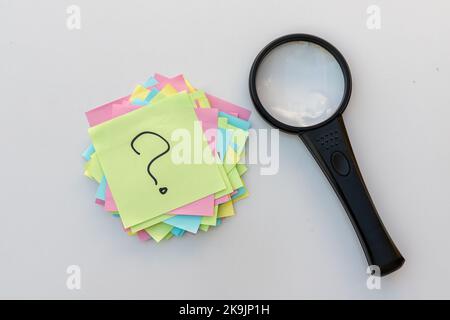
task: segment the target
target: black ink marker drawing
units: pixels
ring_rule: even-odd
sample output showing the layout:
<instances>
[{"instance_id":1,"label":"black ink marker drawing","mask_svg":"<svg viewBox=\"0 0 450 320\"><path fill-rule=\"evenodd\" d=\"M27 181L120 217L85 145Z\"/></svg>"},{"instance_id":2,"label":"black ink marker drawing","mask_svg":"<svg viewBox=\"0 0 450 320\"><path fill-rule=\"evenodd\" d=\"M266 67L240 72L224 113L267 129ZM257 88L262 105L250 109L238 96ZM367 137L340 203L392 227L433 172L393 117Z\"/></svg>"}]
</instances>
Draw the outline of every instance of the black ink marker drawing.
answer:
<instances>
[{"instance_id":1,"label":"black ink marker drawing","mask_svg":"<svg viewBox=\"0 0 450 320\"><path fill-rule=\"evenodd\" d=\"M154 162L156 160L169 152L170 148L170 144L169 143L165 138L158 134L154 132L149 131L145 131L140 133L132 139L131 143L131 147L136 154L140 155L141 154L134 146L134 142L142 136L147 134L157 136L167 144L167 148L161 153L155 157L151 159L147 166L147 171L150 176L153 180L156 186L157 184L158 186L158 182L156 178L151 172L151 166ZM168 187L159 187L159 192L164 195L168 191Z\"/></svg>"}]
</instances>

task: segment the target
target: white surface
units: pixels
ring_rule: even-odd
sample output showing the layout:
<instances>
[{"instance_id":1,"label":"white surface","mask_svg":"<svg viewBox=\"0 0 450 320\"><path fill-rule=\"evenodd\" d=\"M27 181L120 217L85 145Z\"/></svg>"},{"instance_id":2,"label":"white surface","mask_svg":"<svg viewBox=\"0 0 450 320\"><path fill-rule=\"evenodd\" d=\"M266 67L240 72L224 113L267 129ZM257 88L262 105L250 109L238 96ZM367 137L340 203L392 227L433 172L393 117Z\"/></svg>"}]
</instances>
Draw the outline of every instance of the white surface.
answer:
<instances>
[{"instance_id":1,"label":"white surface","mask_svg":"<svg viewBox=\"0 0 450 320\"><path fill-rule=\"evenodd\" d=\"M0 0L0 81L1 95L0 120L1 169L0 298L422 298L449 298L450 207L448 182L450 178L450 89L450 41L450 5L448 1L299 1L156 1L46 1ZM369 189L386 226L406 259L405 267L382 280L382 291L366 289L366 262L355 234L337 198L311 156L297 137L280 134L280 170L276 176L260 176L258 166L251 167L245 178L252 196L237 205L237 215L212 232L172 240L158 245L140 242L122 232L119 222L93 203L95 184L82 175L81 152L89 142L84 111L126 94L155 71L170 75L182 72L197 86L226 99L253 109L248 92L248 72L255 56L263 46L276 37L293 32L311 33L327 40L337 47L349 63L353 78L353 95L344 116L357 158ZM66 288L66 267L73 263L82 267L82 290L72 292ZM66 27L66 7L75 3L82 8L82 30L69 32ZM381 30L368 30L366 8L372 4L381 6ZM267 124L255 113L251 119L255 128L268 128Z\"/></svg>"},{"instance_id":2,"label":"white surface","mask_svg":"<svg viewBox=\"0 0 450 320\"><path fill-rule=\"evenodd\" d=\"M340 106L345 90L345 85L343 72L338 63L331 53L314 43L302 41L292 41L272 49L262 61L257 70L255 82L258 98L265 109L276 119L285 124L297 127L308 127L324 122L334 114Z\"/></svg>"}]
</instances>

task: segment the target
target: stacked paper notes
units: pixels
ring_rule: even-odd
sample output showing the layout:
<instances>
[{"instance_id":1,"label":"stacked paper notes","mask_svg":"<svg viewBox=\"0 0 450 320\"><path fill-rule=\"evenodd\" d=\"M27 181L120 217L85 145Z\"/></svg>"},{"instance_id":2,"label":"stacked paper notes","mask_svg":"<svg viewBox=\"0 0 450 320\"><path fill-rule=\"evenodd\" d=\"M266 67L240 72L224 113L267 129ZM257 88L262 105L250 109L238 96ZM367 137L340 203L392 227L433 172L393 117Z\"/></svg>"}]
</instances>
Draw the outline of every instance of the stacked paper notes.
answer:
<instances>
[{"instance_id":1,"label":"stacked paper notes","mask_svg":"<svg viewBox=\"0 0 450 320\"><path fill-rule=\"evenodd\" d=\"M195 88L181 75L171 78L156 74L143 84L136 87L132 94L86 112L92 144L82 154L86 161L84 175L99 183L94 200L113 216L120 218L124 230L130 235L137 235L139 239L160 241L174 236L181 237L187 232L195 234L220 225L223 220L235 214L234 204L249 195L242 178L247 169L242 160L245 155L245 147L248 137L250 111Z\"/></svg>"}]
</instances>

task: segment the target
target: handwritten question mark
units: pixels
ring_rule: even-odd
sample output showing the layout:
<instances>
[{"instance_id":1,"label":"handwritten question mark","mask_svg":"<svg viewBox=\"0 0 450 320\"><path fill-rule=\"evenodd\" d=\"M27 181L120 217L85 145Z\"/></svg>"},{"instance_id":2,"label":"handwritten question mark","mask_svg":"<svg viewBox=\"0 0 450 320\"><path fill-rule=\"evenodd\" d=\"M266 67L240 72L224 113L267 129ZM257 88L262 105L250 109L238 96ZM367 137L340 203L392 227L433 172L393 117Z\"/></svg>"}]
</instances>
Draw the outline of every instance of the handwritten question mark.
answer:
<instances>
[{"instance_id":1,"label":"handwritten question mark","mask_svg":"<svg viewBox=\"0 0 450 320\"><path fill-rule=\"evenodd\" d=\"M156 160L164 155L169 152L170 148L170 145L166 139L157 133L149 131L145 131L140 133L132 139L131 143L131 147L136 154L140 155L140 152L134 147L134 143L135 143L137 139L146 134L157 136L167 144L167 149L155 157L148 163L147 168L147 172L149 175L153 180L156 186L157 184L158 186L158 182L156 178L151 172L151 166L154 162ZM159 187L159 192L164 195L168 191L168 187Z\"/></svg>"}]
</instances>

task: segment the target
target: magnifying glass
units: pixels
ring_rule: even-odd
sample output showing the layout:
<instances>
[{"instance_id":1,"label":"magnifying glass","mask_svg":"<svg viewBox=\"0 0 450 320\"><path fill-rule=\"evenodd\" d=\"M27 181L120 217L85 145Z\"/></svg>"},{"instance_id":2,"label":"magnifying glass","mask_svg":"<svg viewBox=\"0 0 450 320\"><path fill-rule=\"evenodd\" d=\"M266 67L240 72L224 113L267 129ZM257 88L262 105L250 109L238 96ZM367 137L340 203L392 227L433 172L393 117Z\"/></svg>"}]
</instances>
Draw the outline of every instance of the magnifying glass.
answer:
<instances>
[{"instance_id":1,"label":"magnifying glass","mask_svg":"<svg viewBox=\"0 0 450 320\"><path fill-rule=\"evenodd\" d=\"M252 100L256 108L263 118L275 127L287 132L299 135L314 157L333 187L347 213L357 234L369 265L378 267L381 275L386 275L400 268L405 261L386 230L380 218L366 187L359 169L347 134L342 115L349 101L351 93L351 76L349 68L344 58L336 48L321 38L305 34L292 34L277 39L268 44L257 56L250 71L249 86Z\"/></svg>"}]
</instances>

